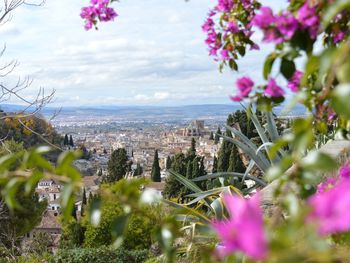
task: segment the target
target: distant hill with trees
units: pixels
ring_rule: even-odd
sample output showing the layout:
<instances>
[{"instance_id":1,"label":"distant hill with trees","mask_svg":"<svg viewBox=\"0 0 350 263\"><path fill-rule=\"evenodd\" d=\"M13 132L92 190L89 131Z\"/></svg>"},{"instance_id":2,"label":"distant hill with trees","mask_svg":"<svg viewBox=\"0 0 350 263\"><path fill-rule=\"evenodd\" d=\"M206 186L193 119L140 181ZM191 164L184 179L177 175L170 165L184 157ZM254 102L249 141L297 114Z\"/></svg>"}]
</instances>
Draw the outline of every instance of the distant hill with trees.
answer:
<instances>
[{"instance_id":1,"label":"distant hill with trees","mask_svg":"<svg viewBox=\"0 0 350 263\"><path fill-rule=\"evenodd\" d=\"M43 116L39 115L31 115L27 116L17 115L10 113L1 112L0 125L0 138L5 139L12 139L18 142L23 142L23 146L26 148L31 147L37 145L46 144L50 143L56 145L61 145L63 141L63 137L59 135L51 124L45 120Z\"/></svg>"}]
</instances>

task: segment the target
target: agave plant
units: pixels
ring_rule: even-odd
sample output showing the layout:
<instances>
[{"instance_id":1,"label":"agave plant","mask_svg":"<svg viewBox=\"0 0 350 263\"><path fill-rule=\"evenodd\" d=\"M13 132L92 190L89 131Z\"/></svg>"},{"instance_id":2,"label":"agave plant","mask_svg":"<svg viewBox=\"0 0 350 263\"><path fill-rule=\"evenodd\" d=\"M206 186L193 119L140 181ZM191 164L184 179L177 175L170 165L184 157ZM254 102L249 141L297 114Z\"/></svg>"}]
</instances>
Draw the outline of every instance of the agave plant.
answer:
<instances>
[{"instance_id":1,"label":"agave plant","mask_svg":"<svg viewBox=\"0 0 350 263\"><path fill-rule=\"evenodd\" d=\"M244 196L249 195L258 188L263 188L268 184L263 180L251 174L252 168L257 167L264 174L274 163L279 161L285 153L281 150L275 154L270 154L269 149L280 137L273 114L270 112L265 113L266 125L264 126L260 123L256 115L249 107L246 111L250 117L256 129L262 143L259 147L250 140L239 130L229 126L225 127L233 134L233 138L222 135L218 135L231 142L243 151L250 159L249 165L244 173L230 172L224 172L209 174L190 180L182 175L171 170L169 172L174 178L190 190L191 194L185 195L192 200L184 204L179 204L165 199L164 202L173 207L177 208L177 219L183 223L182 230L189 234L192 240L204 242L209 242L213 239L213 235L210 235L210 223L214 220L224 219L227 217L222 198L225 193L229 193ZM211 180L217 179L221 182L221 186L204 191L197 185L198 182ZM249 187L239 189L229 182L227 185L225 179L236 179L244 183L249 180L254 183Z\"/></svg>"}]
</instances>

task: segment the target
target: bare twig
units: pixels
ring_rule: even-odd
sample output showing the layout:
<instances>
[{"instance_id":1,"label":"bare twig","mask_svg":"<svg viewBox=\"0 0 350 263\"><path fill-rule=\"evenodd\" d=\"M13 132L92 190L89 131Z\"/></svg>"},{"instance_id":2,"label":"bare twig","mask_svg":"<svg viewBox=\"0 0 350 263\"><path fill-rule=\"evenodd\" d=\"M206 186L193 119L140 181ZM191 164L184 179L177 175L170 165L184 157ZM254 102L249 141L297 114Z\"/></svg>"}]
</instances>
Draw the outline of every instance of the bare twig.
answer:
<instances>
[{"instance_id":1,"label":"bare twig","mask_svg":"<svg viewBox=\"0 0 350 263\"><path fill-rule=\"evenodd\" d=\"M43 134L38 133L29 127L19 118L17 119L20 124L25 128L31 132L36 135L49 145L54 148L58 150L63 151L63 149L58 146L53 144L42 135Z\"/></svg>"}]
</instances>

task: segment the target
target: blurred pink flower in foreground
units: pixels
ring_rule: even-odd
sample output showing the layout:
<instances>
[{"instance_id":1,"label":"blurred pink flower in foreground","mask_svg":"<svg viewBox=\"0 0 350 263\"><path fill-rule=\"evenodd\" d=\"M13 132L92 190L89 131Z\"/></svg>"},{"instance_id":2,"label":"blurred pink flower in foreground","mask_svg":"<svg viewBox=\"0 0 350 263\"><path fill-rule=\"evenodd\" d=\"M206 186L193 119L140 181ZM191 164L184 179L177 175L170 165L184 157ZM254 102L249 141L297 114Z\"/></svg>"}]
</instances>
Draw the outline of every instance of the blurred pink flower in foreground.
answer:
<instances>
[{"instance_id":1,"label":"blurred pink flower in foreground","mask_svg":"<svg viewBox=\"0 0 350 263\"><path fill-rule=\"evenodd\" d=\"M228 220L220 221L213 221L212 226L218 235L221 242L217 250L219 256L223 257L231 254L237 251L241 251L253 259L257 260L266 258L267 254L267 242L264 231L262 211L260 207L260 195L258 194L249 199L228 195L224 196L224 202L229 213L230 217Z\"/></svg>"},{"instance_id":2,"label":"blurred pink flower in foreground","mask_svg":"<svg viewBox=\"0 0 350 263\"><path fill-rule=\"evenodd\" d=\"M270 78L267 85L265 89L265 94L269 95L271 97L281 97L283 96L285 92L284 91L281 87L277 85L276 80L272 78Z\"/></svg>"},{"instance_id":3,"label":"blurred pink flower in foreground","mask_svg":"<svg viewBox=\"0 0 350 263\"><path fill-rule=\"evenodd\" d=\"M303 72L296 70L293 75L292 78L289 79L288 85L287 85L289 89L293 92L298 92L301 80L303 76Z\"/></svg>"},{"instance_id":4,"label":"blurred pink flower in foreground","mask_svg":"<svg viewBox=\"0 0 350 263\"><path fill-rule=\"evenodd\" d=\"M248 77L244 77L237 79L236 84L238 89L238 93L234 96L231 96L231 100L234 101L238 102L243 100L243 99L248 97L254 85L254 82Z\"/></svg>"},{"instance_id":5,"label":"blurred pink flower in foreground","mask_svg":"<svg viewBox=\"0 0 350 263\"><path fill-rule=\"evenodd\" d=\"M350 231L350 166L346 165L340 169L338 178L328 180L325 182L319 185L317 193L308 200L312 210L308 218L309 222L317 222L319 229L319 233L322 235L327 235Z\"/></svg>"}]
</instances>

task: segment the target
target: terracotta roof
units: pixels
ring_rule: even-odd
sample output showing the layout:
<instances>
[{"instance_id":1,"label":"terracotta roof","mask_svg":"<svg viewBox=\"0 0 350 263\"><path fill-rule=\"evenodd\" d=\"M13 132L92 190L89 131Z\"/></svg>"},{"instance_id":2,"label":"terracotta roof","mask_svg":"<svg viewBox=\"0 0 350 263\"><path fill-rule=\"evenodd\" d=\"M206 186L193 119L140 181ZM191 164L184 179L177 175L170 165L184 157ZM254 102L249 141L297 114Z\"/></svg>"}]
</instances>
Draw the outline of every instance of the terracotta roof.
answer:
<instances>
[{"instance_id":1,"label":"terracotta roof","mask_svg":"<svg viewBox=\"0 0 350 263\"><path fill-rule=\"evenodd\" d=\"M60 193L60 189L57 187L52 187L48 188L40 188L42 189L36 188L36 192L40 194L49 193Z\"/></svg>"},{"instance_id":2,"label":"terracotta roof","mask_svg":"<svg viewBox=\"0 0 350 263\"><path fill-rule=\"evenodd\" d=\"M61 227L61 226L58 219L58 212L56 211L46 210L44 214L40 223L35 229L60 229ZM55 215L56 213L56 217Z\"/></svg>"},{"instance_id":3,"label":"terracotta roof","mask_svg":"<svg viewBox=\"0 0 350 263\"><path fill-rule=\"evenodd\" d=\"M163 191L165 187L165 183L164 181L162 182L151 182L150 184L146 185L146 188L151 188L159 191Z\"/></svg>"},{"instance_id":4,"label":"terracotta roof","mask_svg":"<svg viewBox=\"0 0 350 263\"><path fill-rule=\"evenodd\" d=\"M100 177L98 176L86 176L84 177L83 178L83 182L85 187L88 188L95 186L99 184Z\"/></svg>"}]
</instances>

